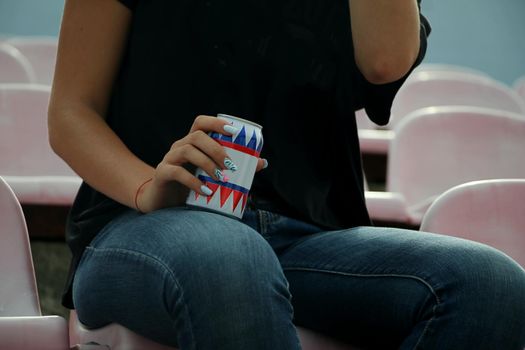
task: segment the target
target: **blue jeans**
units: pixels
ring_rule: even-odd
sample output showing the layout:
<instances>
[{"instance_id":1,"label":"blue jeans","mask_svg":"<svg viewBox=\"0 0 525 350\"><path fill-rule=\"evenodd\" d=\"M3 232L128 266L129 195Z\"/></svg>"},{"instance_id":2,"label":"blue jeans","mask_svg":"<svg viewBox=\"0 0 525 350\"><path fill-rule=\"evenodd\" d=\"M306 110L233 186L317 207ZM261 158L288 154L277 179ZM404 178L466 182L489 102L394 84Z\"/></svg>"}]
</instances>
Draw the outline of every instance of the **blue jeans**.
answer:
<instances>
[{"instance_id":1,"label":"blue jeans","mask_svg":"<svg viewBox=\"0 0 525 350\"><path fill-rule=\"evenodd\" d=\"M242 221L212 213L184 208L170 208L143 215L131 210L112 221L97 236L84 253L75 277L73 289L74 302L80 321L90 327L96 328L114 322L161 343L191 349L295 350L300 348L294 324L312 329L365 349L520 350L525 346L525 270L501 252L483 245L451 237L391 228L358 227L344 230L324 232L315 226L265 211L247 211Z\"/></svg>"}]
</instances>

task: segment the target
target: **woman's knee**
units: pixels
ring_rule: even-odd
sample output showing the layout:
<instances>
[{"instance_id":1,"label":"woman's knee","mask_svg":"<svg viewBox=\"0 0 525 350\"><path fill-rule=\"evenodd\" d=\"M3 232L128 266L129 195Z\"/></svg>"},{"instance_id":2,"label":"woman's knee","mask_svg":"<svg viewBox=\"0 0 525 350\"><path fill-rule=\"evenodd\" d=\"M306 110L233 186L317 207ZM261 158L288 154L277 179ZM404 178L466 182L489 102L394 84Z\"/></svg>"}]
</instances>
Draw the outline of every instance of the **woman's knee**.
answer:
<instances>
[{"instance_id":1,"label":"woman's knee","mask_svg":"<svg viewBox=\"0 0 525 350\"><path fill-rule=\"evenodd\" d=\"M92 327L99 327L112 322L123 322L127 324L126 316L133 315L138 316L143 314L145 310L150 310L148 314L154 313L156 318L161 318L159 314L164 312L164 319L166 315L162 302L163 297L166 293L166 287L171 281L171 277L162 263L146 255L130 250L114 249L110 248L104 249L88 247L83 256L75 275L73 286L73 299L80 321Z\"/></svg>"},{"instance_id":2,"label":"woman's knee","mask_svg":"<svg viewBox=\"0 0 525 350\"><path fill-rule=\"evenodd\" d=\"M450 259L449 265L444 267L445 273L449 273L452 278L456 277L457 286L461 288L464 293L469 293L477 295L482 298L492 298L499 299L503 297L510 300L514 299L517 302L521 301L522 297L516 299L512 296L525 295L525 270L509 257L502 252L486 245L473 242L466 241L465 246L459 249L452 249L448 255L454 254L456 256Z\"/></svg>"},{"instance_id":3,"label":"woman's knee","mask_svg":"<svg viewBox=\"0 0 525 350\"><path fill-rule=\"evenodd\" d=\"M524 331L525 327L525 270L505 254L491 247L477 243L464 241L464 247L452 247L447 255L451 258L446 262L442 261L441 276L448 276L447 282L441 294L443 298L442 302L458 312L456 316L461 319L463 324L468 324L473 328L492 332L495 338L499 330L500 339L506 339L512 335L515 339L522 337L521 342L525 341ZM509 326L496 327L494 323L503 321Z\"/></svg>"}]
</instances>

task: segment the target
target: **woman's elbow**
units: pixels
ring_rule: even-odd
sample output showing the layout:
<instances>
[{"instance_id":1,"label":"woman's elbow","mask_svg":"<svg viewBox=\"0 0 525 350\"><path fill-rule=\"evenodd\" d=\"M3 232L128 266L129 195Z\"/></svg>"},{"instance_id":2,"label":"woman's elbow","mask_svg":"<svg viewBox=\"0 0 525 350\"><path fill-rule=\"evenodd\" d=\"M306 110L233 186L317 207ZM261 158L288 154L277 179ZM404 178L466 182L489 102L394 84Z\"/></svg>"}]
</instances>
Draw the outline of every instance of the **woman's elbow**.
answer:
<instances>
[{"instance_id":1,"label":"woman's elbow","mask_svg":"<svg viewBox=\"0 0 525 350\"><path fill-rule=\"evenodd\" d=\"M419 47L409 50L402 52L382 52L367 56L360 59L356 57L357 66L367 81L373 84L387 84L398 80L404 77L412 68L419 52Z\"/></svg>"},{"instance_id":2,"label":"woman's elbow","mask_svg":"<svg viewBox=\"0 0 525 350\"><path fill-rule=\"evenodd\" d=\"M405 76L410 70L414 62L414 59L398 59L396 60L385 57L386 58L377 59L372 62L367 62L366 64L358 65L359 68L366 80L373 84L377 84L377 85L390 83L398 80Z\"/></svg>"},{"instance_id":3,"label":"woman's elbow","mask_svg":"<svg viewBox=\"0 0 525 350\"><path fill-rule=\"evenodd\" d=\"M58 153L59 145L60 141L57 123L57 113L56 109L51 106L50 106L48 110L48 137L49 143L51 147L55 153Z\"/></svg>"},{"instance_id":4,"label":"woman's elbow","mask_svg":"<svg viewBox=\"0 0 525 350\"><path fill-rule=\"evenodd\" d=\"M47 121L48 127L48 137L49 143L52 149L56 154L60 156L63 148L64 140L63 124L64 114L64 109L51 101L50 102L48 112L48 117Z\"/></svg>"}]
</instances>

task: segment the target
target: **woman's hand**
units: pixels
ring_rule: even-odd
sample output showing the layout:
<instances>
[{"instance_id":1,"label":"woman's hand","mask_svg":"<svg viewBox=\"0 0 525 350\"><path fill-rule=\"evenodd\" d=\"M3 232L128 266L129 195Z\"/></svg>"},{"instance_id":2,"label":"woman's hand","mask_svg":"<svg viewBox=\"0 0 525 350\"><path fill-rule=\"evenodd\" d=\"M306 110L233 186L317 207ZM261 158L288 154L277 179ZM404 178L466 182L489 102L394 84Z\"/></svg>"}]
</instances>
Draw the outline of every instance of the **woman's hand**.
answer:
<instances>
[{"instance_id":1,"label":"woman's hand","mask_svg":"<svg viewBox=\"0 0 525 350\"><path fill-rule=\"evenodd\" d=\"M230 135L234 134L236 130L226 121L212 116L197 116L188 134L183 138L174 143L156 168L152 180L140 187L136 196L136 203L137 209L144 213L166 207L180 205L184 203L190 189L206 197L210 192L194 174L191 168L198 167L202 169L217 181L228 181L223 171L227 169L234 171L236 167L229 158L224 148L209 136L208 132L215 132ZM262 170L266 163L263 159L259 159L256 171Z\"/></svg>"}]
</instances>

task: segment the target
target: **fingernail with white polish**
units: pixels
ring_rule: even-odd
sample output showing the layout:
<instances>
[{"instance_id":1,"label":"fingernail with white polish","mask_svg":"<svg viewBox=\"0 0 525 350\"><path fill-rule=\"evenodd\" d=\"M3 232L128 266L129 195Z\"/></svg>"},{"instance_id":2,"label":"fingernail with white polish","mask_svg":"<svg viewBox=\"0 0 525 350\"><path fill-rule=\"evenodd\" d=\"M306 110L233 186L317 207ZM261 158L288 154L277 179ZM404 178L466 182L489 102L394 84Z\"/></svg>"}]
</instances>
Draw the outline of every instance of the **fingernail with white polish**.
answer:
<instances>
[{"instance_id":1,"label":"fingernail with white polish","mask_svg":"<svg viewBox=\"0 0 525 350\"><path fill-rule=\"evenodd\" d=\"M226 182L228 179L223 173L220 169L216 168L214 171L215 176L222 182Z\"/></svg>"},{"instance_id":2,"label":"fingernail with white polish","mask_svg":"<svg viewBox=\"0 0 525 350\"><path fill-rule=\"evenodd\" d=\"M226 157L224 161L224 164L227 169L235 172L235 171L239 170L238 169L237 165L233 163L233 162L230 158Z\"/></svg>"},{"instance_id":3,"label":"fingernail with white polish","mask_svg":"<svg viewBox=\"0 0 525 350\"><path fill-rule=\"evenodd\" d=\"M268 167L269 163L268 163L267 159L262 159L263 161L263 165L262 169L266 169Z\"/></svg>"},{"instance_id":4,"label":"fingernail with white polish","mask_svg":"<svg viewBox=\"0 0 525 350\"><path fill-rule=\"evenodd\" d=\"M208 187L204 185L203 184L200 188L203 194L207 195L208 196L214 193L213 192L209 187Z\"/></svg>"},{"instance_id":5,"label":"fingernail with white polish","mask_svg":"<svg viewBox=\"0 0 525 350\"><path fill-rule=\"evenodd\" d=\"M228 133L235 134L239 131L239 129L230 125L226 125L222 128Z\"/></svg>"}]
</instances>

